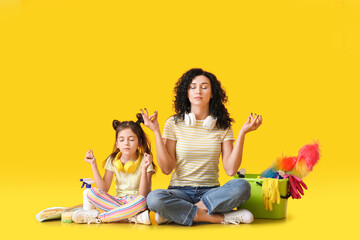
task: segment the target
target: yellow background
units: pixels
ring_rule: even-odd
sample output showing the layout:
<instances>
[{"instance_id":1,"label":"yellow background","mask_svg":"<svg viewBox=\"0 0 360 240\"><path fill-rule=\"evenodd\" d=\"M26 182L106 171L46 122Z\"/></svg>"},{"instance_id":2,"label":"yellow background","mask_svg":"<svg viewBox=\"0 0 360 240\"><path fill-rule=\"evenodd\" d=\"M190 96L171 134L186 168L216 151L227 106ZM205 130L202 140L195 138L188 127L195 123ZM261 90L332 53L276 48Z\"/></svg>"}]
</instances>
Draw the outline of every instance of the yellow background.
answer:
<instances>
[{"instance_id":1,"label":"yellow background","mask_svg":"<svg viewBox=\"0 0 360 240\"><path fill-rule=\"evenodd\" d=\"M323 237L333 239L357 234L359 211L359 187L358 183L359 161L359 106L360 2L356 0L270 0L248 1L79 1L58 0L9 1L0 0L0 48L1 152L0 156L1 178L1 230L17 238L34 237L41 239L133 237L157 239L216 238L228 239L253 238L283 238L298 239ZM309 188L301 200L289 199L287 218L283 220L257 220L251 225L230 226L216 225L197 225L190 228L178 226L145 226L126 224L76 225L57 222L37 222L34 215L44 208L59 206L69 207L82 202L79 178L92 177L90 166L82 160L87 150L93 149L99 165L111 151L114 139L114 132L111 125L113 119L133 120L140 108L146 107L151 111L159 110L160 127L172 113L173 87L180 75L191 67L201 67L217 75L229 96L228 110L236 121L233 127L236 135L250 112L263 114L264 122L260 129L247 135L242 166L250 173L259 173L271 165L272 161L283 152L294 156L303 145L319 139L323 155L312 173L304 179ZM170 178L159 171L153 179L153 189L167 187ZM221 170L221 184L231 179ZM146 130L152 141L155 154L155 147L153 134Z\"/></svg>"}]
</instances>

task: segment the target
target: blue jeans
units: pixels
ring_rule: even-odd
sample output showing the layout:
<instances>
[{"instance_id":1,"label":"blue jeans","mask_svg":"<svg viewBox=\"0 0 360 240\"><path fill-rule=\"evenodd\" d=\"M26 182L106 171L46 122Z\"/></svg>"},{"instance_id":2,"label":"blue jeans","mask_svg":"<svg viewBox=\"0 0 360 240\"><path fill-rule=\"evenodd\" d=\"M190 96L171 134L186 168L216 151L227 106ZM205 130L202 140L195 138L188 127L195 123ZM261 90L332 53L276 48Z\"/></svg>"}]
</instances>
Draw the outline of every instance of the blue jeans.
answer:
<instances>
[{"instance_id":1,"label":"blue jeans","mask_svg":"<svg viewBox=\"0 0 360 240\"><path fill-rule=\"evenodd\" d=\"M217 213L223 213L231 211L234 208L239 206L245 202L250 198L251 186L245 179L234 179L221 186L206 187L178 186L169 186L168 190L162 189L158 189L149 193L147 197L147 205L150 210L156 212L162 216L175 222L182 225L191 226L198 209L195 204L201 200L208 209L208 214Z\"/></svg>"}]
</instances>

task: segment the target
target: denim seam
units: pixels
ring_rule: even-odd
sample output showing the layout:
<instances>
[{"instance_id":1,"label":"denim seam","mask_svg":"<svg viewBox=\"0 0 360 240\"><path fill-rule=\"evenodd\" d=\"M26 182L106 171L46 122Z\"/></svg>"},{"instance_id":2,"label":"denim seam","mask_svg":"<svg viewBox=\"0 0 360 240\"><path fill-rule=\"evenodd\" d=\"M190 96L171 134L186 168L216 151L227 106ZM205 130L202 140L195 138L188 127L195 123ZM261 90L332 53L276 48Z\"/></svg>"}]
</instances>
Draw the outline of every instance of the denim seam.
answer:
<instances>
[{"instance_id":1,"label":"denim seam","mask_svg":"<svg viewBox=\"0 0 360 240\"><path fill-rule=\"evenodd\" d=\"M214 209L213 205L210 201L206 195L205 197L204 195L203 200L201 200L207 208L209 213L210 215L211 213ZM209 206L206 205L210 205L210 209ZM203 201L204 200L206 201Z\"/></svg>"},{"instance_id":2,"label":"denim seam","mask_svg":"<svg viewBox=\"0 0 360 240\"><path fill-rule=\"evenodd\" d=\"M193 205L192 206L188 213L187 213L185 218L182 222L183 225L187 225L186 222L189 218L189 216L191 213L194 207L195 207L197 206ZM191 219L191 221L189 225L187 226L191 226L192 224L193 219Z\"/></svg>"}]
</instances>

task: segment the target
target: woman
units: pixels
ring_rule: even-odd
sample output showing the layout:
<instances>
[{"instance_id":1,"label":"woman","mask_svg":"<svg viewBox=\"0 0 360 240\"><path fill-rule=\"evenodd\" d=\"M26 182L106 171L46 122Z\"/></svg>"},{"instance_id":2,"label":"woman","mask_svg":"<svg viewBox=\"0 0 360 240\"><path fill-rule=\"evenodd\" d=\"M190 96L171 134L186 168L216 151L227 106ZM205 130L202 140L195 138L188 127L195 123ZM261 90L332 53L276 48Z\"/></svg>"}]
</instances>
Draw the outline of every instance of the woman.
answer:
<instances>
[{"instance_id":1,"label":"woman","mask_svg":"<svg viewBox=\"0 0 360 240\"><path fill-rule=\"evenodd\" d=\"M161 223L173 221L179 224L189 226L194 222L204 222L229 224L252 223L253 215L247 210L232 211L233 208L237 207L249 199L250 195L250 186L248 182L242 179L231 180L220 188L218 170L219 158L221 153L224 170L230 176L234 176L241 165L245 134L256 129L262 124L262 116L250 114L247 121L240 130L238 138L233 146L234 139L231 125L233 121L224 105L227 101L227 97L215 75L200 69L190 69L177 82L174 90L175 96L174 106L176 114L167 120L162 138L157 119L158 113L149 116L147 110L143 111L144 125L148 127L154 132L156 142L158 163L163 173L168 175L174 170L168 190L159 189L149 193L147 201L149 209L157 213L156 222Z\"/></svg>"}]
</instances>

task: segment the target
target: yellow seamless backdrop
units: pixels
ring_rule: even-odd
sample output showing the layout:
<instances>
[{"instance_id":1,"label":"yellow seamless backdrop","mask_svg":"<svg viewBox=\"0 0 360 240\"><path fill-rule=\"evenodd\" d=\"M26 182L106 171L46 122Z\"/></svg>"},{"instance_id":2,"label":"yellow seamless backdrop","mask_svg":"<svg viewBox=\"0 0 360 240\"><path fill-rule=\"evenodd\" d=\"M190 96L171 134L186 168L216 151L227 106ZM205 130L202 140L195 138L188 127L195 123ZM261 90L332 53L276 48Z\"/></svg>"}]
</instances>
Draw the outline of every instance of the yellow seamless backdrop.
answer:
<instances>
[{"instance_id":1,"label":"yellow seamless backdrop","mask_svg":"<svg viewBox=\"0 0 360 240\"><path fill-rule=\"evenodd\" d=\"M357 205L359 198L357 179L359 160L357 149L359 130L358 122L360 34L360 3L354 0L252 1L183 1L179 2L159 1L38 1L0 1L0 47L1 153L0 159L2 188L1 203L3 214L0 221L5 231L17 237L36 236L40 238L93 237L139 236L144 238L225 237L232 238L249 237L291 236L296 240L305 236L335 238L352 235L359 212ZM79 178L92 177L91 168L83 160L86 150L93 149L99 165L109 154L113 146L114 132L111 126L112 120L134 120L140 108L146 107L151 111L159 110L159 121L162 128L167 118L173 114L172 105L174 84L181 74L192 67L200 67L217 75L229 97L228 110L236 122L233 127L236 138L243 123L250 112L263 114L264 122L260 129L247 135L242 166L250 173L261 173L282 153L293 155L305 144L319 139L322 151L322 158L311 174L303 180L310 186L302 200L289 200L287 219L279 221L257 220L251 225L232 226L210 225L198 225L191 228L176 226L144 226L109 224L86 226L55 222L39 223L34 218L36 213L47 207L76 205L82 201ZM158 172L153 180L153 188L166 188L170 177ZM221 169L221 184L231 178ZM152 141L153 152L156 157L154 136L146 129Z\"/></svg>"}]
</instances>

